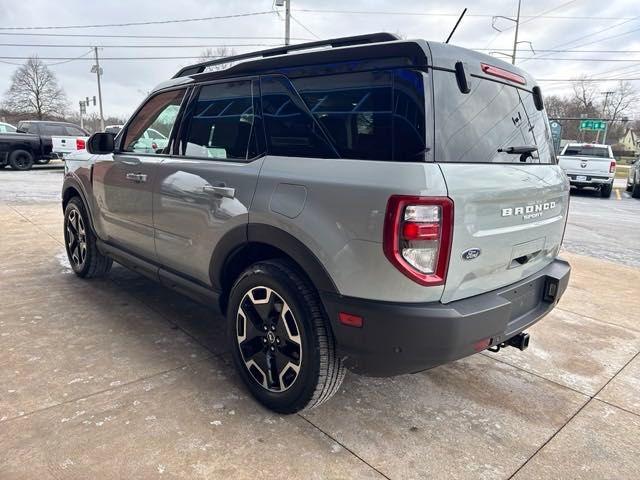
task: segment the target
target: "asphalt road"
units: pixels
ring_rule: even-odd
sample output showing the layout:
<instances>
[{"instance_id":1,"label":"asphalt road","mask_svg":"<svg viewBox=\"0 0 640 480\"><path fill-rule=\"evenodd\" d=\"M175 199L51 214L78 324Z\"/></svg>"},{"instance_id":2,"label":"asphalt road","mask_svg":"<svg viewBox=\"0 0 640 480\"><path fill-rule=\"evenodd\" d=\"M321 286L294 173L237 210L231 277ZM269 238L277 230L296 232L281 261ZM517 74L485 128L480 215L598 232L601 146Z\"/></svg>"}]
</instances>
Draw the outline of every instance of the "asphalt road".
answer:
<instances>
[{"instance_id":1,"label":"asphalt road","mask_svg":"<svg viewBox=\"0 0 640 480\"><path fill-rule=\"evenodd\" d=\"M598 192L594 190L586 189L579 191L572 189L569 217L564 239L564 248L569 251L640 268L640 199L634 199L625 190L625 180L616 180L613 193L610 198L601 198Z\"/></svg>"},{"instance_id":2,"label":"asphalt road","mask_svg":"<svg viewBox=\"0 0 640 480\"><path fill-rule=\"evenodd\" d=\"M572 190L569 218L564 240L564 248L569 251L640 268L640 199L633 199L625 190L625 180L617 180L612 196L608 199L600 198L598 191L586 189L581 191ZM44 201L59 201L63 173L63 164L57 161L45 166L39 166L29 172L18 172L7 169L0 170L0 201L23 203L36 203Z\"/></svg>"}]
</instances>

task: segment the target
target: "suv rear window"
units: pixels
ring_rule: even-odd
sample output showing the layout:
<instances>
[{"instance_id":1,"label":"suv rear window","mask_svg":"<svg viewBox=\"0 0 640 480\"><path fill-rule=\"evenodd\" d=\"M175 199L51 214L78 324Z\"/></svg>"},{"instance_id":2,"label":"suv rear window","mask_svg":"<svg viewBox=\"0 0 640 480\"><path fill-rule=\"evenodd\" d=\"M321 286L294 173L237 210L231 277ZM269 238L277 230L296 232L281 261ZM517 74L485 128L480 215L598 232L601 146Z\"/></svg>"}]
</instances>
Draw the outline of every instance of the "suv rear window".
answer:
<instances>
[{"instance_id":1,"label":"suv rear window","mask_svg":"<svg viewBox=\"0 0 640 480\"><path fill-rule=\"evenodd\" d=\"M435 95L436 161L443 162L484 163L519 163L523 160L529 163L555 164L551 135L546 114L536 109L531 92L498 82L479 78L472 78L470 94L462 94L458 87L453 73L441 71L433 71ZM536 146L538 150L529 157L497 151L512 146Z\"/></svg>"},{"instance_id":2,"label":"suv rear window","mask_svg":"<svg viewBox=\"0 0 640 480\"><path fill-rule=\"evenodd\" d=\"M606 147L586 146L568 145L562 155L571 156L582 156L591 157L610 158L609 149Z\"/></svg>"}]
</instances>

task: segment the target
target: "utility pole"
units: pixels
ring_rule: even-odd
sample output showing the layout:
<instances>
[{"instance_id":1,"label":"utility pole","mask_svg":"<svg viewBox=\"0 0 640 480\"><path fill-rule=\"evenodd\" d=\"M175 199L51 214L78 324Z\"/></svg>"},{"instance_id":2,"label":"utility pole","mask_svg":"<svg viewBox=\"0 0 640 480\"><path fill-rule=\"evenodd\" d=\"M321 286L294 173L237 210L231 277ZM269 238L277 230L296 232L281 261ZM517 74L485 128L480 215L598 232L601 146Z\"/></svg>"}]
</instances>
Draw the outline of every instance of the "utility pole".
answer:
<instances>
[{"instance_id":1,"label":"utility pole","mask_svg":"<svg viewBox=\"0 0 640 480\"><path fill-rule=\"evenodd\" d=\"M512 54L510 55L506 53L500 52L489 52L489 54L499 54L511 59L511 62L514 66L516 62L517 45L522 44L529 44L530 49L535 55L535 51L530 41L522 41L518 40L521 8L521 0L518 0L517 14L516 18L507 17L503 16L496 16L492 17L492 28L497 31L500 32L504 31L504 29L500 29L497 25L498 20L501 19L516 23L515 24L515 31L513 47Z\"/></svg>"},{"instance_id":2,"label":"utility pole","mask_svg":"<svg viewBox=\"0 0 640 480\"><path fill-rule=\"evenodd\" d=\"M103 111L103 106L101 88L101 80L100 78L103 72L101 68L100 68L98 52L98 47L94 47L95 59L96 63L92 68L92 72L95 72L97 76L98 96L99 101L100 125L101 131L104 131L105 127Z\"/></svg>"},{"instance_id":3,"label":"utility pole","mask_svg":"<svg viewBox=\"0 0 640 480\"><path fill-rule=\"evenodd\" d=\"M602 113L603 119L606 115L606 109L608 98L609 96L614 94L615 92L611 91L607 91L605 92L600 92L605 94L605 97L603 107L603 111ZM605 129L604 131L602 144L606 143L606 140L608 128L608 123L610 122L606 122L605 125ZM596 143L600 142L599 141L600 131L597 132Z\"/></svg>"},{"instance_id":4,"label":"utility pole","mask_svg":"<svg viewBox=\"0 0 640 480\"><path fill-rule=\"evenodd\" d=\"M516 15L515 24L515 31L513 48L512 59L512 64L515 65L516 61L516 51L518 43L519 24L520 20L521 2L521 0L518 0L517 17Z\"/></svg>"},{"instance_id":5,"label":"utility pole","mask_svg":"<svg viewBox=\"0 0 640 480\"><path fill-rule=\"evenodd\" d=\"M285 45L290 45L290 29L291 9L290 0L285 0Z\"/></svg>"}]
</instances>

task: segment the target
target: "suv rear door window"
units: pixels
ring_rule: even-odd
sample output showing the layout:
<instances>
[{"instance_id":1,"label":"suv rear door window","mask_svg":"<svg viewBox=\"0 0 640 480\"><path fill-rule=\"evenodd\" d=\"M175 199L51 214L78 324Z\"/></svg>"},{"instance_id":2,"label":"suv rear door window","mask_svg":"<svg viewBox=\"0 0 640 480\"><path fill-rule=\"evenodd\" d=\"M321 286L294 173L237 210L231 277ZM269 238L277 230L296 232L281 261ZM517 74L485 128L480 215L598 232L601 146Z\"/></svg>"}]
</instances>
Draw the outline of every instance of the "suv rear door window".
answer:
<instances>
[{"instance_id":1,"label":"suv rear door window","mask_svg":"<svg viewBox=\"0 0 640 480\"><path fill-rule=\"evenodd\" d=\"M168 153L169 141L170 134L179 112L181 103L185 93L186 89L180 89L160 93L148 100L131 121L128 126L123 144L123 150L127 152L159 154Z\"/></svg>"},{"instance_id":2,"label":"suv rear door window","mask_svg":"<svg viewBox=\"0 0 640 480\"><path fill-rule=\"evenodd\" d=\"M181 151L182 155L204 158L242 160L253 158L259 154L256 145L257 129L262 127L256 124L255 106L251 80L240 81L212 84L203 86L200 90L190 118L184 123L188 125L185 139Z\"/></svg>"},{"instance_id":3,"label":"suv rear door window","mask_svg":"<svg viewBox=\"0 0 640 480\"><path fill-rule=\"evenodd\" d=\"M535 108L531 92L516 88L499 82L473 77L470 94L462 94L459 90L453 73L441 71L433 71L435 97L436 159L441 162L483 163L521 163L521 156L497 151L512 146L535 146L539 149L526 159L527 163L536 163L549 164L554 163L554 157L550 130L546 116Z\"/></svg>"}]
</instances>

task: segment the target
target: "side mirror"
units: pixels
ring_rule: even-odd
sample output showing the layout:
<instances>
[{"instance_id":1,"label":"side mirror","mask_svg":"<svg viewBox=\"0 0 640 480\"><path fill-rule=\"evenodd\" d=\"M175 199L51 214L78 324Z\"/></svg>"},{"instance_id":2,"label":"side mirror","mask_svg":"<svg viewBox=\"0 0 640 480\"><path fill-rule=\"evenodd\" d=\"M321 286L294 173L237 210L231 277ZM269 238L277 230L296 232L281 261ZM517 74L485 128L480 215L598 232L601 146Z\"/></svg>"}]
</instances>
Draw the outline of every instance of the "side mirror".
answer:
<instances>
[{"instance_id":1,"label":"side mirror","mask_svg":"<svg viewBox=\"0 0 640 480\"><path fill-rule=\"evenodd\" d=\"M102 132L93 134L87 141L86 150L91 154L107 154L112 153L115 149L114 136L108 133L103 133Z\"/></svg>"}]
</instances>

